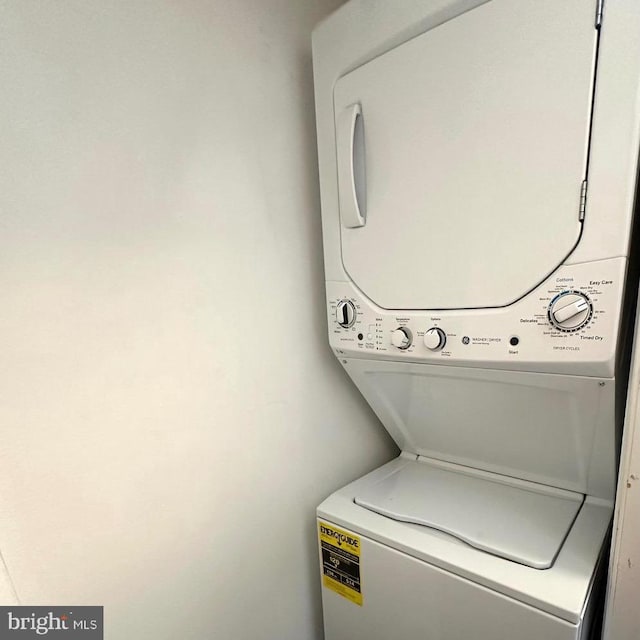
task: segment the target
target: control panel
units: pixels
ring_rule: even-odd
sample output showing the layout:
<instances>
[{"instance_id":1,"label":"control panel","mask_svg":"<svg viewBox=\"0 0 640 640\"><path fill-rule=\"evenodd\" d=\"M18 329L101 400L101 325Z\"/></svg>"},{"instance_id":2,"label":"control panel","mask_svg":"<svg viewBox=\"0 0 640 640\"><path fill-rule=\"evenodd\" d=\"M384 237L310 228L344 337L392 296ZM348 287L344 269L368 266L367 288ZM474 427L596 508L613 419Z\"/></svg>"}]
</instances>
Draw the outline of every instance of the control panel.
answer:
<instances>
[{"instance_id":1,"label":"control panel","mask_svg":"<svg viewBox=\"0 0 640 640\"><path fill-rule=\"evenodd\" d=\"M536 288L515 303L501 308L458 310L388 310L378 307L364 296L350 282L327 282L330 342L338 356L417 361L557 373L574 373L578 375L612 376L626 264L626 258L616 258L597 262L563 266Z\"/></svg>"}]
</instances>

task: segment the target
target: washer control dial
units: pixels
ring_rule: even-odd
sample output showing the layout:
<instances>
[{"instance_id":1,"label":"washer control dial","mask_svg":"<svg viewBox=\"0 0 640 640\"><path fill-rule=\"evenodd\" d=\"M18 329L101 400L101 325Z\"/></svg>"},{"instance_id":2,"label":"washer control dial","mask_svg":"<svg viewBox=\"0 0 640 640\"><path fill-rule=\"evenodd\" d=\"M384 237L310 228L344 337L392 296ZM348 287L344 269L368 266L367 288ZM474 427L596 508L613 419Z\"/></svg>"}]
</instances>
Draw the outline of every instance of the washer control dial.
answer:
<instances>
[{"instance_id":1,"label":"washer control dial","mask_svg":"<svg viewBox=\"0 0 640 640\"><path fill-rule=\"evenodd\" d=\"M572 332L577 331L586 325L592 317L593 311L592 304L587 296L581 292L568 290L561 293L554 298L549 305L548 314L548 318L551 324L562 332Z\"/></svg>"},{"instance_id":2,"label":"washer control dial","mask_svg":"<svg viewBox=\"0 0 640 640\"><path fill-rule=\"evenodd\" d=\"M444 331L437 327L432 327L425 332L424 337L424 343L427 348L432 351L438 351L444 348L446 341L446 335Z\"/></svg>"},{"instance_id":3,"label":"washer control dial","mask_svg":"<svg viewBox=\"0 0 640 640\"><path fill-rule=\"evenodd\" d=\"M341 327L345 328L349 328L354 325L357 315L357 313L354 304L348 300L342 300L337 304L336 311L336 320Z\"/></svg>"},{"instance_id":4,"label":"washer control dial","mask_svg":"<svg viewBox=\"0 0 640 640\"><path fill-rule=\"evenodd\" d=\"M400 327L392 332L391 337L391 343L399 349L404 350L408 349L412 343L412 334L411 330L407 327Z\"/></svg>"}]
</instances>

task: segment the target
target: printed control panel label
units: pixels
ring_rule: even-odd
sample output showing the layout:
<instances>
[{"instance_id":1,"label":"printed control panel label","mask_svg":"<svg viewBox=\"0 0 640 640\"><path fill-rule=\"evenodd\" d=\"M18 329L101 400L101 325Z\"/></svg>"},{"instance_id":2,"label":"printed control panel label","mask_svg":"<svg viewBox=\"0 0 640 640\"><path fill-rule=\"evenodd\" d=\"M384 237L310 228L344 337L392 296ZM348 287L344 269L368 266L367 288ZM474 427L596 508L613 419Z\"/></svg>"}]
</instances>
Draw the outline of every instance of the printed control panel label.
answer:
<instances>
[{"instance_id":1,"label":"printed control panel label","mask_svg":"<svg viewBox=\"0 0 640 640\"><path fill-rule=\"evenodd\" d=\"M361 605L363 601L361 589L360 570L360 538L325 522L319 522L319 537L321 550L323 586L335 592L356 604Z\"/></svg>"}]
</instances>

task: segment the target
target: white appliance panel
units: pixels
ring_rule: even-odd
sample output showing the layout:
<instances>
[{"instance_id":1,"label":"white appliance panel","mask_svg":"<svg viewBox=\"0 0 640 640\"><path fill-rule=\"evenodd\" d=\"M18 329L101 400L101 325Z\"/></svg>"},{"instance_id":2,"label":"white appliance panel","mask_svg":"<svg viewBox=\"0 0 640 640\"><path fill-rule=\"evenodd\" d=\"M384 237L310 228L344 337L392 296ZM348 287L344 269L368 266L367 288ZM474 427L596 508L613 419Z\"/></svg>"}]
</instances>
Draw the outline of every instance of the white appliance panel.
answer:
<instances>
[{"instance_id":1,"label":"white appliance panel","mask_svg":"<svg viewBox=\"0 0 640 640\"><path fill-rule=\"evenodd\" d=\"M586 640L593 606L592 589L611 518L616 473L615 368L640 141L638 29L640 10L633 0L605 3L604 25L596 25L597 0L486 0L435 0L399 4L375 0L350 0L314 32L314 70L329 332L332 350L403 451L400 457L334 493L318 507L319 518L362 536L362 607L323 587L326 640L508 639ZM398 471L424 464L428 462L461 474L441 487L464 494L465 475L500 475L506 487L539 482L553 492L586 494L562 542L559 526L545 552L494 554L510 547L509 532L499 530L522 506L506 499L513 509L464 510L476 491L447 501L429 493L420 501L423 483ZM554 545L558 554L544 571L512 560L525 556L547 558ZM491 526L484 550L468 535L485 515ZM538 504L523 510L537 522L514 539L528 536L539 523ZM569 510L560 509L560 518L548 517L551 524L570 520ZM442 510L456 528L433 520ZM593 82L596 50L598 79Z\"/></svg>"},{"instance_id":2,"label":"white appliance panel","mask_svg":"<svg viewBox=\"0 0 640 640\"><path fill-rule=\"evenodd\" d=\"M325 640L411 640L415 639L436 640L563 640L581 640L582 623L573 624L539 610L367 538L361 539L361 578L363 587L363 605L358 606L325 587L322 588Z\"/></svg>"},{"instance_id":3,"label":"white appliance panel","mask_svg":"<svg viewBox=\"0 0 640 640\"><path fill-rule=\"evenodd\" d=\"M401 450L470 467L607 499L614 496L616 470L614 420L615 383L611 380L605 381L574 376L555 376L524 372L510 372L419 364L382 362L359 359L342 359L343 366L396 442Z\"/></svg>"},{"instance_id":4,"label":"white appliance panel","mask_svg":"<svg viewBox=\"0 0 640 640\"><path fill-rule=\"evenodd\" d=\"M465 366L609 377L613 377L620 316L619 312L623 291L627 261L624 257L591 263L563 266L531 293L509 307L495 309L426 311L386 310L374 305L350 282L327 282L327 308L330 342L338 356ZM585 325L574 331L560 331L549 319L550 308L556 297L578 290L588 301L591 311ZM337 310L341 301L351 301L355 314L351 327L340 326ZM411 330L412 341L407 349L397 349L390 339L399 326ZM444 333L446 341L440 349L430 350L425 343L425 332L436 327Z\"/></svg>"},{"instance_id":5,"label":"white appliance panel","mask_svg":"<svg viewBox=\"0 0 640 640\"><path fill-rule=\"evenodd\" d=\"M346 272L367 297L383 309L439 309L497 307L512 303L547 277L575 247L582 229L579 217L581 187L585 174L596 35L593 3L582 0L514 2L510 0L492 0L436 27L339 78L334 91L341 226L342 259ZM359 134L354 141L354 108L358 109ZM355 221L357 208L362 210L362 223ZM364 151L364 170L356 159Z\"/></svg>"},{"instance_id":6,"label":"white appliance panel","mask_svg":"<svg viewBox=\"0 0 640 640\"><path fill-rule=\"evenodd\" d=\"M395 520L366 509L355 503L356 497L398 470L415 463L415 457L402 453L399 457L332 494L316 509L318 518L434 566L573 624L579 624L583 617L603 544L607 535L612 512L612 503L587 496L553 564L549 569L541 570L516 563L475 548L453 536L433 528ZM362 595L366 603L368 591L365 575L367 560L365 553L361 553ZM395 608L396 598L390 598L386 610ZM451 605L464 607L463 600Z\"/></svg>"},{"instance_id":7,"label":"white appliance panel","mask_svg":"<svg viewBox=\"0 0 640 640\"><path fill-rule=\"evenodd\" d=\"M551 567L583 502L584 495L524 482L453 466L433 460L420 458L355 495L355 503L380 514L398 520L432 527L450 534L483 551L538 569L547 569Z\"/></svg>"}]
</instances>

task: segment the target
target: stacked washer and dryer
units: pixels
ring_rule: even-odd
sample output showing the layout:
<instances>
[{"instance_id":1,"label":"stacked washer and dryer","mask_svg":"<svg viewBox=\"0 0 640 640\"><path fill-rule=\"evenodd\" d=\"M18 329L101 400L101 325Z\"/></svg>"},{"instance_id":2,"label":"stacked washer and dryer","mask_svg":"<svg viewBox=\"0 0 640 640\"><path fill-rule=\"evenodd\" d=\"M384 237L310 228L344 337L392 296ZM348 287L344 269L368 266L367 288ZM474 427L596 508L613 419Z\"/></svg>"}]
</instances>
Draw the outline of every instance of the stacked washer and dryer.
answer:
<instances>
[{"instance_id":1,"label":"stacked washer and dryer","mask_svg":"<svg viewBox=\"0 0 640 640\"><path fill-rule=\"evenodd\" d=\"M600 577L606 570L625 385L621 369L623 310L636 182L640 113L640 3L632 0L493 0L351 0L314 31L313 46L329 337L335 355L402 451L398 458L329 496L317 509L326 640L542 640L576 640L589 638Z\"/></svg>"}]
</instances>

